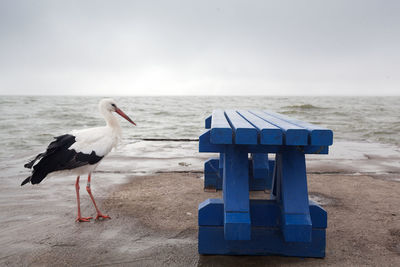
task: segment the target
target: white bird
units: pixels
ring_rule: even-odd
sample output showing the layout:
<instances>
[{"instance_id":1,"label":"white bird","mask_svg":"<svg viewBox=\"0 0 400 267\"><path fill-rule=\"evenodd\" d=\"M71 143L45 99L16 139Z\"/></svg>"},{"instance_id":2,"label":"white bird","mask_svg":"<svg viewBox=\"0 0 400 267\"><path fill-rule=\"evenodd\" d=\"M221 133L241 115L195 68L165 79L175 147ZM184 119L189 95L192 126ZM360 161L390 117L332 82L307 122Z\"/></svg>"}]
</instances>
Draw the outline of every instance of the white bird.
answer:
<instances>
[{"instance_id":1,"label":"white bird","mask_svg":"<svg viewBox=\"0 0 400 267\"><path fill-rule=\"evenodd\" d=\"M39 154L31 161L23 166L32 170L32 174L21 183L21 186L29 182L33 184L38 184L50 173L68 172L77 175L76 183L75 184L77 199L78 215L76 221L81 222L88 222L93 217L82 217L80 209L79 184L80 175L88 174L87 191L92 201L97 212L96 219L103 218L111 218L107 215L103 215L98 208L92 195L90 186L91 174L96 168L101 161L117 144L121 137L121 128L117 119L111 112L115 112L120 115L131 123L136 125L125 113L118 108L114 100L110 99L102 99L99 104L99 109L106 122L106 126L73 131L67 134L55 137L56 140L50 143L45 152Z\"/></svg>"}]
</instances>

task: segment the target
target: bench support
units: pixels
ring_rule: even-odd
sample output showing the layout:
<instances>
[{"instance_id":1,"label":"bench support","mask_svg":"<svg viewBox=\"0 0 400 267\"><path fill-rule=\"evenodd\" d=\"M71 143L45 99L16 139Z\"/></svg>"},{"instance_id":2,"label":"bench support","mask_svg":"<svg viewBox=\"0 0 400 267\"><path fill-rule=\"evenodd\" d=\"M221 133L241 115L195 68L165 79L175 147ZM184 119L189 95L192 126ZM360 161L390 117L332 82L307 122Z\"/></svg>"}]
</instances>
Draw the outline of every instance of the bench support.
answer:
<instances>
[{"instance_id":1,"label":"bench support","mask_svg":"<svg viewBox=\"0 0 400 267\"><path fill-rule=\"evenodd\" d=\"M308 197L305 157L304 152L294 149L284 149L276 154L276 159L274 169L271 173L272 179L272 187L270 200L249 200L248 188L249 184L249 168L252 162L247 159L247 152L238 146L227 146L223 157L223 199L210 199L199 205L199 253L204 254L264 255L277 254L291 256L314 257L325 257L325 233L327 217L325 211L315 203L310 203ZM219 167L218 159L214 159L214 167Z\"/></svg>"},{"instance_id":2,"label":"bench support","mask_svg":"<svg viewBox=\"0 0 400 267\"><path fill-rule=\"evenodd\" d=\"M222 190L222 175L220 174L220 170L224 169L223 168L219 169L219 164L220 160L217 158L209 158L204 164L204 188L206 191L211 190L211 191Z\"/></svg>"},{"instance_id":3,"label":"bench support","mask_svg":"<svg viewBox=\"0 0 400 267\"><path fill-rule=\"evenodd\" d=\"M226 146L226 148L223 159L223 197L225 205L224 206L224 235L226 240L250 240L251 228L249 204L248 163L248 153L244 150L237 146Z\"/></svg>"},{"instance_id":4,"label":"bench support","mask_svg":"<svg viewBox=\"0 0 400 267\"><path fill-rule=\"evenodd\" d=\"M281 204L282 212L282 230L286 242L311 242L311 238L312 224L309 211L309 206L305 160L305 155L299 151L293 150L289 150L277 153L276 158L277 165L276 174L277 196L276 198L277 202Z\"/></svg>"},{"instance_id":5,"label":"bench support","mask_svg":"<svg viewBox=\"0 0 400 267\"><path fill-rule=\"evenodd\" d=\"M211 159L205 163L205 189L223 190L223 199L208 199L199 205L199 239L198 248L200 254L265 255L276 254L289 256L310 257L325 257L327 215L324 209L308 199L305 154L328 154L329 148L333 141L333 134L331 130L269 111L239 110L214 110L211 117L206 118L205 125L208 130L199 136L199 152L219 153L219 158ZM249 200L249 191L271 189L270 199ZM275 154L275 161L268 160L268 154Z\"/></svg>"},{"instance_id":6,"label":"bench support","mask_svg":"<svg viewBox=\"0 0 400 267\"><path fill-rule=\"evenodd\" d=\"M252 153L249 162L249 191L263 191L271 189L273 172L275 160L268 160L268 154L264 153ZM204 164L204 188L207 192L209 190L211 191L222 190L223 166L223 157L224 153L220 153L220 158L211 158L207 160Z\"/></svg>"},{"instance_id":7,"label":"bench support","mask_svg":"<svg viewBox=\"0 0 400 267\"><path fill-rule=\"evenodd\" d=\"M326 211L315 203L310 201L310 213L313 224L311 233L312 241L307 243L301 242L286 242L282 235L282 231L278 222L281 215L282 210L280 206L276 201L270 200L250 200L251 228L251 240L226 240L224 232L224 201L221 199L208 199L199 205L199 217L198 250L200 254L246 255L279 255L305 257L316 257L320 258L325 257L325 249L326 235L325 230L327 222L327 215Z\"/></svg>"}]
</instances>

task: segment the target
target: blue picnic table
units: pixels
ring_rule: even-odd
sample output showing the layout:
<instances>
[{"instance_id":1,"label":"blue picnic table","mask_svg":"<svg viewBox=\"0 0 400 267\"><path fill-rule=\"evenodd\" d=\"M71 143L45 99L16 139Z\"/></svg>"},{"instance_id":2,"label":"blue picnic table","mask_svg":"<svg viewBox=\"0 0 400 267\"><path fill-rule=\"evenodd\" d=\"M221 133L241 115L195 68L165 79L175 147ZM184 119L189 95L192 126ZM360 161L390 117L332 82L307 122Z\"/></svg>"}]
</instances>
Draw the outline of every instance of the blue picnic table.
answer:
<instances>
[{"instance_id":1,"label":"blue picnic table","mask_svg":"<svg viewBox=\"0 0 400 267\"><path fill-rule=\"evenodd\" d=\"M207 199L198 206L199 239L198 248L200 254L266 255L273 254L306 257L325 257L327 214L323 208L308 198L305 154L328 154L328 147L333 143L333 134L331 130L270 111L250 110L215 110L205 121L206 132L199 137L199 152L219 152L219 158L212 158L205 163L205 188L222 189L223 199ZM270 189L270 199L249 199L249 190L265 190ZM275 154L275 159L269 159L267 154Z\"/></svg>"}]
</instances>

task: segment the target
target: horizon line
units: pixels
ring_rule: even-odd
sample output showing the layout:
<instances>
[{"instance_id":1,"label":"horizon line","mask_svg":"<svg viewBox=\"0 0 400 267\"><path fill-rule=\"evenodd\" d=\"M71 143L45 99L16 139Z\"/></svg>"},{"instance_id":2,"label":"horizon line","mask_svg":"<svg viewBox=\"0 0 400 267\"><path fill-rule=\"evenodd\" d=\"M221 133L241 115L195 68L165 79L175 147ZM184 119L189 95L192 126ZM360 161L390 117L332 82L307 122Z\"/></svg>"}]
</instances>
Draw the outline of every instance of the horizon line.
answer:
<instances>
[{"instance_id":1,"label":"horizon line","mask_svg":"<svg viewBox=\"0 0 400 267\"><path fill-rule=\"evenodd\" d=\"M296 94L237 94L16 94L0 93L0 97L3 96L9 96L16 97L20 96L31 97L69 97L103 97L107 96L124 97L241 97L279 97L399 97L400 93L398 94L304 94L302 95Z\"/></svg>"}]
</instances>

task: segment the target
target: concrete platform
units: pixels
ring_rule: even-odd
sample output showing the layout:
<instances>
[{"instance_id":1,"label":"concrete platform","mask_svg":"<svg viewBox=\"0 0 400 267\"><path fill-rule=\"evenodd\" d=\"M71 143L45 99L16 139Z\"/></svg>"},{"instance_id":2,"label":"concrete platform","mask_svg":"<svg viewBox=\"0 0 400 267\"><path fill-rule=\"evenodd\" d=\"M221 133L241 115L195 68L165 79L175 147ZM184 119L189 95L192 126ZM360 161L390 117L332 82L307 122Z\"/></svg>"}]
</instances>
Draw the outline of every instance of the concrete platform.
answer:
<instances>
[{"instance_id":1,"label":"concrete platform","mask_svg":"<svg viewBox=\"0 0 400 267\"><path fill-rule=\"evenodd\" d=\"M200 173L168 173L138 177L130 176L126 178L127 183L109 186L106 180L113 175L109 173L97 173L93 178L92 189L101 210L110 215L113 219L86 223L74 223L76 212L74 179L46 181L43 185L26 188L19 187L17 176L14 183L4 183L0 190L0 247L0 266L109 266L244 266L248 265L267 266L278 265L315 266L326 265L347 266L351 265L396 266L400 265L400 213L399 202L400 182L388 179L381 179L377 176L332 174L309 174L309 190L312 199L322 205L329 213L326 254L324 259L271 256L200 256L197 251L197 208L199 203L208 198L218 198L220 193L204 192ZM94 215L95 211L86 193L82 189L82 212L84 216ZM265 198L269 195L262 192L255 192L254 198Z\"/></svg>"}]
</instances>

